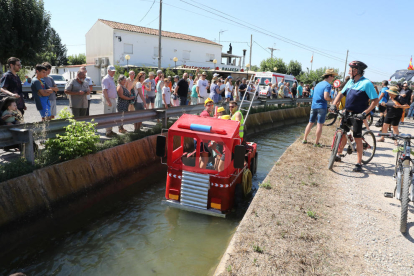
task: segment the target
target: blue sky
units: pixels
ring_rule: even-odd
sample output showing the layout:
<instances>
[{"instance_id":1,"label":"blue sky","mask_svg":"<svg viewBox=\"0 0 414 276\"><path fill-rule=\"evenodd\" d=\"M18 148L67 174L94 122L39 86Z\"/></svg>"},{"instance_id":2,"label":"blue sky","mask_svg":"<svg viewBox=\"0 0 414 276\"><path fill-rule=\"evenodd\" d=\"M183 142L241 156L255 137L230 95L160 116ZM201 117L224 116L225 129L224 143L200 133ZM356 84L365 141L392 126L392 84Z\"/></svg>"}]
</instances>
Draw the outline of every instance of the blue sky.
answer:
<instances>
[{"instance_id":1,"label":"blue sky","mask_svg":"<svg viewBox=\"0 0 414 276\"><path fill-rule=\"evenodd\" d=\"M259 65L261 60L270 57L270 52L267 47L281 49L274 52L274 56L282 59L287 63L291 60L296 60L302 63L303 70L311 66L310 61L314 50L313 69L325 66L339 69L343 73L345 65L346 51L350 50L348 61L361 60L369 66L365 76L374 81L380 81L386 79L398 69L406 69L414 51L412 34L414 1L355 0L343 1L332 1L316 0L312 1L298 0L294 1L264 0L249 1L245 0L211 0L207 1L195 0L163 0L163 30L198 36L218 41L219 30L226 30L221 35L221 42L224 52L228 50L229 41L233 42L233 54L242 55L242 49L249 49L250 35L253 34L252 65ZM112 1L106 0L90 0L86 1L74 0L67 2L56 0L45 0L45 9L52 15L51 24L58 32L63 43L67 45L69 55L81 53L85 53L85 34L99 18L152 28L158 28L159 1L157 0L150 11L153 0ZM299 43L301 47L313 47L310 51L287 43L287 39ZM252 30L238 24L239 23L252 27L257 30ZM225 13L220 16L218 11ZM227 18L236 22L231 22Z\"/></svg>"}]
</instances>

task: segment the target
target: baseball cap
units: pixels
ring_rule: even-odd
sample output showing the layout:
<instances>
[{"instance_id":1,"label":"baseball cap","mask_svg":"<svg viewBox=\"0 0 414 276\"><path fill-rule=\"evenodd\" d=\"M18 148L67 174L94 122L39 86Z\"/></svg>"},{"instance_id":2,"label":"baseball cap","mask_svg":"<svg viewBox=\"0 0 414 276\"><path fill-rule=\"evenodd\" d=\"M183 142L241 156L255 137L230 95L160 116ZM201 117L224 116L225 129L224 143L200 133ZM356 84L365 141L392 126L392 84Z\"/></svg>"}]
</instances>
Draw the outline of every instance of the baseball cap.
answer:
<instances>
[{"instance_id":1,"label":"baseball cap","mask_svg":"<svg viewBox=\"0 0 414 276\"><path fill-rule=\"evenodd\" d=\"M189 76L193 76L194 75L190 73Z\"/></svg>"},{"instance_id":2,"label":"baseball cap","mask_svg":"<svg viewBox=\"0 0 414 276\"><path fill-rule=\"evenodd\" d=\"M216 77L221 76L217 73L213 74L213 77Z\"/></svg>"},{"instance_id":3,"label":"baseball cap","mask_svg":"<svg viewBox=\"0 0 414 276\"><path fill-rule=\"evenodd\" d=\"M242 78L242 80L246 80L246 78Z\"/></svg>"},{"instance_id":4,"label":"baseball cap","mask_svg":"<svg viewBox=\"0 0 414 276\"><path fill-rule=\"evenodd\" d=\"M107 67L107 71L116 71L115 67L111 65Z\"/></svg>"},{"instance_id":5,"label":"baseball cap","mask_svg":"<svg viewBox=\"0 0 414 276\"><path fill-rule=\"evenodd\" d=\"M207 98L204 103L204 105L206 105L211 102L212 103L214 103L212 99L211 98Z\"/></svg>"},{"instance_id":6,"label":"baseball cap","mask_svg":"<svg viewBox=\"0 0 414 276\"><path fill-rule=\"evenodd\" d=\"M205 72L203 72L202 75L206 76L208 74Z\"/></svg>"},{"instance_id":7,"label":"baseball cap","mask_svg":"<svg viewBox=\"0 0 414 276\"><path fill-rule=\"evenodd\" d=\"M228 76L227 79L233 79L232 76Z\"/></svg>"}]
</instances>

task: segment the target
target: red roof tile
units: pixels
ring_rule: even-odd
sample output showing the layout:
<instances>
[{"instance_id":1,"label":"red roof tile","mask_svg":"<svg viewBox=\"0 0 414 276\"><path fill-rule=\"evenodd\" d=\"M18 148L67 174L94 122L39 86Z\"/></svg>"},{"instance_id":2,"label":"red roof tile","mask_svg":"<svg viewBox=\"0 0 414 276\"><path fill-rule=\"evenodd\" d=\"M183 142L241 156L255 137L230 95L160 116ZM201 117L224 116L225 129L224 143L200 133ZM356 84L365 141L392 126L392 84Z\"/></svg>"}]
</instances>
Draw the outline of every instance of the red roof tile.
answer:
<instances>
[{"instance_id":1,"label":"red roof tile","mask_svg":"<svg viewBox=\"0 0 414 276\"><path fill-rule=\"evenodd\" d=\"M152 35L157 35L158 37L158 30L134 25L121 23L107 20L99 19L97 20L109 26L114 29L124 30L127 31L140 33ZM167 37L192 41L197 42L210 44L215 45L221 45L215 42L208 40L204 38L193 36L177 33L172 32L162 31L162 36Z\"/></svg>"}]
</instances>

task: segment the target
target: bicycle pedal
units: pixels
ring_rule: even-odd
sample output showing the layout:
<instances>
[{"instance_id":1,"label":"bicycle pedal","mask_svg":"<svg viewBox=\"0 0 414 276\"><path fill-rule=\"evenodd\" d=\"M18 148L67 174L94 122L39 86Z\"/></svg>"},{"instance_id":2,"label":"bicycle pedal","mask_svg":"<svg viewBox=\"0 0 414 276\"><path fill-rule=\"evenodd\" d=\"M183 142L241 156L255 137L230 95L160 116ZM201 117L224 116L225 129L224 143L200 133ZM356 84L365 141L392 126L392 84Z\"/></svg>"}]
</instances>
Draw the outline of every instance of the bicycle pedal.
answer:
<instances>
[{"instance_id":1,"label":"bicycle pedal","mask_svg":"<svg viewBox=\"0 0 414 276\"><path fill-rule=\"evenodd\" d=\"M390 192L384 192L384 197L393 198L394 196L394 194Z\"/></svg>"}]
</instances>

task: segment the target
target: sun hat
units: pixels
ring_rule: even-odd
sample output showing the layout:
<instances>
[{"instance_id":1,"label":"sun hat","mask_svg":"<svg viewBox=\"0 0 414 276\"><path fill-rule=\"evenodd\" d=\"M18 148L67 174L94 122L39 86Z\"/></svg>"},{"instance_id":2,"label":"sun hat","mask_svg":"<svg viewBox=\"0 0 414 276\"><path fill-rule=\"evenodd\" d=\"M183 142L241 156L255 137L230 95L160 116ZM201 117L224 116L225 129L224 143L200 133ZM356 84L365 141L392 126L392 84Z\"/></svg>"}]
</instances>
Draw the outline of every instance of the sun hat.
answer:
<instances>
[{"instance_id":1,"label":"sun hat","mask_svg":"<svg viewBox=\"0 0 414 276\"><path fill-rule=\"evenodd\" d=\"M211 98L207 98L204 103L204 105L206 105L211 102L211 103L215 103L214 102Z\"/></svg>"},{"instance_id":2,"label":"sun hat","mask_svg":"<svg viewBox=\"0 0 414 276\"><path fill-rule=\"evenodd\" d=\"M398 95L399 95L398 88L397 86L390 86L388 90L385 91L389 93L389 94Z\"/></svg>"},{"instance_id":3,"label":"sun hat","mask_svg":"<svg viewBox=\"0 0 414 276\"><path fill-rule=\"evenodd\" d=\"M115 67L111 65L107 67L107 71L116 71Z\"/></svg>"},{"instance_id":4,"label":"sun hat","mask_svg":"<svg viewBox=\"0 0 414 276\"><path fill-rule=\"evenodd\" d=\"M225 111L224 107L220 107L217 109L217 113L220 112L225 112Z\"/></svg>"},{"instance_id":5,"label":"sun hat","mask_svg":"<svg viewBox=\"0 0 414 276\"><path fill-rule=\"evenodd\" d=\"M336 76L339 74L335 72L334 69L328 69L324 72L326 73L321 76L323 77L327 75L331 75Z\"/></svg>"}]
</instances>

